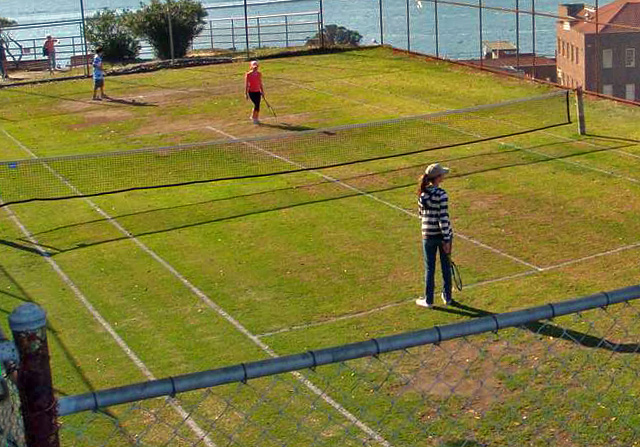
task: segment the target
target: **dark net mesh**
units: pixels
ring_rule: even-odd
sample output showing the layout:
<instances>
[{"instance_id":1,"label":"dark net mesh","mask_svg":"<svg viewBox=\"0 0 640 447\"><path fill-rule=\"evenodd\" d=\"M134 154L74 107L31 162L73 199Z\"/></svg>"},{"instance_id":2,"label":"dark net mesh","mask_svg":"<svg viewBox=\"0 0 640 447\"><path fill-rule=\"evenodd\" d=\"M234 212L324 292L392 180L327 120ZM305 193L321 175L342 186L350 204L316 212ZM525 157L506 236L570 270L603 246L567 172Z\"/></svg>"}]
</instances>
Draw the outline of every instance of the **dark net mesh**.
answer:
<instances>
[{"instance_id":1,"label":"dark net mesh","mask_svg":"<svg viewBox=\"0 0 640 447\"><path fill-rule=\"evenodd\" d=\"M57 200L76 197L86 197L142 189L158 188L226 180L267 176L321 169L401 156L522 134L569 123L568 92L563 91L534 97L470 108L376 122L305 131L276 136L242 139L234 139L186 145L115 152L0 162L0 206L37 200Z\"/></svg>"}]
</instances>

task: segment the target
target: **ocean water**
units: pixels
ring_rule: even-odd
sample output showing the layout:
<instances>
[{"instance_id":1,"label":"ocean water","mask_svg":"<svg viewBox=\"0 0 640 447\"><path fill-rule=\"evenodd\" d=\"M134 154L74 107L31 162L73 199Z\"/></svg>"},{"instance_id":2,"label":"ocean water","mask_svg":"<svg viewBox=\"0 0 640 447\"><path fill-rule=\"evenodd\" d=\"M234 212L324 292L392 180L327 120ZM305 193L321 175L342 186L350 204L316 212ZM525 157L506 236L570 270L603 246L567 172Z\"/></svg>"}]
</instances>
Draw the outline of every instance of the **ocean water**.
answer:
<instances>
[{"instance_id":1,"label":"ocean water","mask_svg":"<svg viewBox=\"0 0 640 447\"><path fill-rule=\"evenodd\" d=\"M468 58L477 57L480 51L479 9L475 8L438 4L439 54L453 58ZM380 42L380 25L379 0L323 0L323 7L325 23L342 25L360 32L364 36L363 43ZM80 0L59 0L53 1L31 0L0 0L0 16L9 17L23 24L80 18ZM433 2L423 1L421 9L415 0L409 0L409 25L410 45L412 50L435 54L435 31L434 6ZM383 0L383 14L384 42L403 48L409 47L407 29L407 0ZM516 14L485 10L482 14L482 40L516 40ZM276 0L250 0L249 15L262 15L319 10L319 0L280 1ZM536 16L535 49L538 54L553 55L555 48L555 19ZM486 6L516 9L516 1L522 11L531 11L533 5L537 12L557 12L558 1L552 0L479 0ZM77 25L62 27L46 25L37 28L14 31L12 36L18 39L32 39L40 45L39 40L48 34L60 37L80 34ZM209 18L238 17L243 15L242 3L236 0L226 1L204 0L203 5L216 8L209 10ZM140 6L140 0L83 0L87 16L103 8L122 9L134 9ZM533 48L532 18L530 14L519 14L521 51L528 52ZM477 4L474 0L460 0Z\"/></svg>"}]
</instances>

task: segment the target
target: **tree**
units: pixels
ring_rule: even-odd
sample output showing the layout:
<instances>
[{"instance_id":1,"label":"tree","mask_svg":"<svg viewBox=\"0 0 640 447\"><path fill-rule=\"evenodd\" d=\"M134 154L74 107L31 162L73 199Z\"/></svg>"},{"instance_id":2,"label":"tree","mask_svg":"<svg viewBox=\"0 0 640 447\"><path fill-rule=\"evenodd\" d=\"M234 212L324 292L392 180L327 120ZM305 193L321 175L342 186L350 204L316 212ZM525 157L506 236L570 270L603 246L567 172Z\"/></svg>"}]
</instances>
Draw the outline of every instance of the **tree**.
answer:
<instances>
[{"instance_id":1,"label":"tree","mask_svg":"<svg viewBox=\"0 0 640 447\"><path fill-rule=\"evenodd\" d=\"M17 24L17 22L11 19L0 17L0 30L1 30L6 27L13 26Z\"/></svg>"},{"instance_id":2,"label":"tree","mask_svg":"<svg viewBox=\"0 0 640 447\"><path fill-rule=\"evenodd\" d=\"M99 12L87 20L86 25L87 40L95 47L102 46L104 53L104 59L113 62L118 62L135 60L139 54L141 47L133 32L127 25L127 16L129 13L119 13L113 10L106 9Z\"/></svg>"},{"instance_id":3,"label":"tree","mask_svg":"<svg viewBox=\"0 0 640 447\"><path fill-rule=\"evenodd\" d=\"M323 36L324 44L329 46L338 45L345 45L358 46L363 37L360 33L354 30L350 30L343 26L333 25L328 25L322 30ZM317 45L321 44L319 32L315 36L307 40L307 45Z\"/></svg>"},{"instance_id":4,"label":"tree","mask_svg":"<svg viewBox=\"0 0 640 447\"><path fill-rule=\"evenodd\" d=\"M207 12L199 1L191 0L174 0L170 1L152 0L149 4L143 5L140 10L129 14L128 21L130 28L140 37L149 41L158 57L162 59L171 59L168 16L171 18L171 26L173 34L174 53L175 57L184 57L194 39L204 28Z\"/></svg>"}]
</instances>

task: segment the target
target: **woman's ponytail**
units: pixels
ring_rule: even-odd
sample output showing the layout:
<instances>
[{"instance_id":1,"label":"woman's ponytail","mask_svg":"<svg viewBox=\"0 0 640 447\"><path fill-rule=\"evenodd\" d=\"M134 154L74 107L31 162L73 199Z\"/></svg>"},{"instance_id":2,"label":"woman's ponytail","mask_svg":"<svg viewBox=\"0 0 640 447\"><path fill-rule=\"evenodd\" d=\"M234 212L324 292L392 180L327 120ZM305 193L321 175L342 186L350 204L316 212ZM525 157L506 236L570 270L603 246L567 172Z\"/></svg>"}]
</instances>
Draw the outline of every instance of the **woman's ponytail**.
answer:
<instances>
[{"instance_id":1,"label":"woman's ponytail","mask_svg":"<svg viewBox=\"0 0 640 447\"><path fill-rule=\"evenodd\" d=\"M419 182L419 188L417 192L418 197L419 196L423 193L425 193L427 189L432 183L428 176L424 174L420 177Z\"/></svg>"}]
</instances>

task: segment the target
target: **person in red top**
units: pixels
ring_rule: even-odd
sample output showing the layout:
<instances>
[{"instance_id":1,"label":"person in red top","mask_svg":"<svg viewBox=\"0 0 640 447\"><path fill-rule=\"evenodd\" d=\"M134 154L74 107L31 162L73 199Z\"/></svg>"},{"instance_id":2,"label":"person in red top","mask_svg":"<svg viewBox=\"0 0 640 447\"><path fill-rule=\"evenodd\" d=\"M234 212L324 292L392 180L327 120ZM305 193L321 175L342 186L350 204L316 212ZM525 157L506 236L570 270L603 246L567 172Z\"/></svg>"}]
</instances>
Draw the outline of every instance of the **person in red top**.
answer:
<instances>
[{"instance_id":1,"label":"person in red top","mask_svg":"<svg viewBox=\"0 0 640 447\"><path fill-rule=\"evenodd\" d=\"M261 99L264 94L264 90L262 80L262 76L259 70L259 66L257 61L252 61L250 65L250 71L245 74L245 95L247 100L250 98L254 105L254 107L250 118L254 124L259 124L259 116Z\"/></svg>"},{"instance_id":2,"label":"person in red top","mask_svg":"<svg viewBox=\"0 0 640 447\"><path fill-rule=\"evenodd\" d=\"M55 45L59 42L50 35L48 35L43 45L43 55L47 57L49 62L49 70L51 74L56 68L56 54Z\"/></svg>"}]
</instances>

